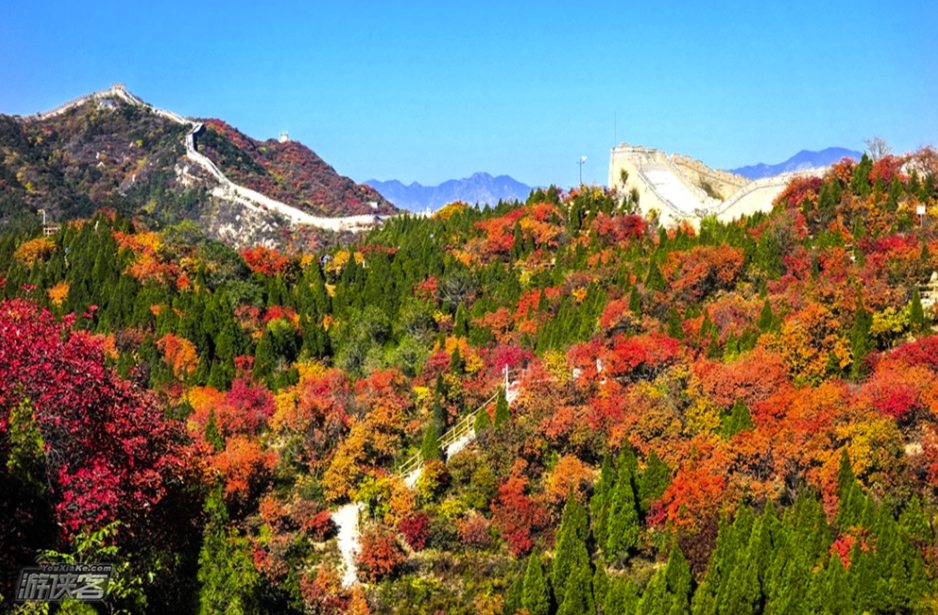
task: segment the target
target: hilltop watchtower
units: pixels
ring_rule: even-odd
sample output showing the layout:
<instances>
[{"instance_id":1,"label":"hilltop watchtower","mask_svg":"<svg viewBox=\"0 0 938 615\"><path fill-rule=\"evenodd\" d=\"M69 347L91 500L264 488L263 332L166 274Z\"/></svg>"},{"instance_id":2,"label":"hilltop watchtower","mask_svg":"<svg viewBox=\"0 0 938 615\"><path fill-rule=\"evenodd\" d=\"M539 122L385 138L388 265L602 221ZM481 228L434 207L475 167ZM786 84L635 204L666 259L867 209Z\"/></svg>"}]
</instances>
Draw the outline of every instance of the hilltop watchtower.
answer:
<instances>
[{"instance_id":1,"label":"hilltop watchtower","mask_svg":"<svg viewBox=\"0 0 938 615\"><path fill-rule=\"evenodd\" d=\"M282 143L287 143L289 140L289 136L287 131L282 131L280 134L279 138L279 142Z\"/></svg>"}]
</instances>

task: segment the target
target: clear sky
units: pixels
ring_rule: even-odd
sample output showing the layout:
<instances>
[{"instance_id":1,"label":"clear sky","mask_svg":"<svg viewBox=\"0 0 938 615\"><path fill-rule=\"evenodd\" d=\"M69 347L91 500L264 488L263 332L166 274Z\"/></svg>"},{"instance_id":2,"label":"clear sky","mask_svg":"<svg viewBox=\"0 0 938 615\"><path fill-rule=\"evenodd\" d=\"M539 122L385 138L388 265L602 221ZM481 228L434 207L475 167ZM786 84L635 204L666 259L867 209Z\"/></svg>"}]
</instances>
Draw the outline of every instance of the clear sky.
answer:
<instances>
[{"instance_id":1,"label":"clear sky","mask_svg":"<svg viewBox=\"0 0 938 615\"><path fill-rule=\"evenodd\" d=\"M0 2L0 113L29 115L118 81L151 104L189 116L222 118L256 139L275 137L284 129L355 181L396 179L428 185L482 171L508 175L531 185L574 185L578 180L578 158L586 154L583 181L607 182L610 149L616 140L690 155L718 169L783 161L800 150L840 146L862 151L864 138L880 135L899 152L938 142L938 1L920 0L900 4L862 0L824 2L753 0L734 2L651 1L472 2L238 2L55 2L7 0Z\"/></svg>"}]
</instances>

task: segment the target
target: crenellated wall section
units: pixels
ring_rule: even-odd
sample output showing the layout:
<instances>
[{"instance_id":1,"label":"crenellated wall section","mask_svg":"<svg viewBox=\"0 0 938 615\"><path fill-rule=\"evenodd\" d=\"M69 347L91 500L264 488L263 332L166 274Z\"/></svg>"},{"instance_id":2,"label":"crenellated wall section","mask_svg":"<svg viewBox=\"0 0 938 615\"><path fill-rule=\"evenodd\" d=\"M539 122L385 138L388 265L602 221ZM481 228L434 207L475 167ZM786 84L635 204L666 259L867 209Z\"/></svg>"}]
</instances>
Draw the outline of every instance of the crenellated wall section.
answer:
<instances>
[{"instance_id":1,"label":"crenellated wall section","mask_svg":"<svg viewBox=\"0 0 938 615\"><path fill-rule=\"evenodd\" d=\"M741 216L771 209L773 200L793 178L824 175L827 167L788 173L753 181L726 171L711 169L698 160L678 154L669 155L663 151L623 143L612 149L610 160L609 187L638 193L640 210L646 215L653 214L666 226L686 221L696 227L704 216L715 215L720 221L730 221Z\"/></svg>"},{"instance_id":2,"label":"crenellated wall section","mask_svg":"<svg viewBox=\"0 0 938 615\"><path fill-rule=\"evenodd\" d=\"M303 224L336 231L347 231L356 232L368 229L381 222L383 218L375 215L360 215L334 218L314 216L288 204L274 200L249 188L232 183L209 158L197 151L196 137L203 128L203 124L171 112L153 107L128 91L124 83L113 83L109 89L96 92L76 98L49 111L36 114L35 119L45 120L65 113L72 109L91 102L117 98L133 105L144 107L153 113L176 123L192 126L185 138L186 158L212 176L219 184L210 191L213 196L237 203L251 211L268 211L275 212L289 220L293 224Z\"/></svg>"}]
</instances>

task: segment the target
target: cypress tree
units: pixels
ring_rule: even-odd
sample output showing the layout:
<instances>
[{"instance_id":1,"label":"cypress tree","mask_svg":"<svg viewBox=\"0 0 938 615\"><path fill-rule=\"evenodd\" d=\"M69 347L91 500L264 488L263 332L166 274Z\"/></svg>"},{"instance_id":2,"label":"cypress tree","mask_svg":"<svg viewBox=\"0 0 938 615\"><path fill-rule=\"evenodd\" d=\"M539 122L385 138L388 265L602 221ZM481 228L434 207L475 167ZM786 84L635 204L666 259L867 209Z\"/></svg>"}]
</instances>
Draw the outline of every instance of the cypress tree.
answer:
<instances>
[{"instance_id":1,"label":"cypress tree","mask_svg":"<svg viewBox=\"0 0 938 615\"><path fill-rule=\"evenodd\" d=\"M690 603L693 579L689 565L680 548L675 541L672 545L665 571L666 586L671 599L669 615L683 615L690 613Z\"/></svg>"},{"instance_id":2,"label":"cypress tree","mask_svg":"<svg viewBox=\"0 0 938 615\"><path fill-rule=\"evenodd\" d=\"M671 597L668 593L667 588L667 581L663 570L658 570L646 587L639 601L637 611L638 615L668 615L672 605Z\"/></svg>"},{"instance_id":3,"label":"cypress tree","mask_svg":"<svg viewBox=\"0 0 938 615\"><path fill-rule=\"evenodd\" d=\"M474 431L476 435L488 428L491 427L492 423L487 411L483 407L477 414L474 423Z\"/></svg>"},{"instance_id":4,"label":"cypress tree","mask_svg":"<svg viewBox=\"0 0 938 615\"><path fill-rule=\"evenodd\" d=\"M634 455L630 460L628 455L624 449L620 457L616 485L611 495L609 506L606 547L606 554L610 557L622 562L628 557L629 553L638 546L639 522L633 483L634 469ZM629 455L631 450L629 446Z\"/></svg>"},{"instance_id":5,"label":"cypress tree","mask_svg":"<svg viewBox=\"0 0 938 615\"><path fill-rule=\"evenodd\" d=\"M606 570L604 559L600 555L597 559L595 569L592 580L592 587L593 595L596 605L601 605L605 604L607 596L609 592L610 584L610 580Z\"/></svg>"},{"instance_id":6,"label":"cypress tree","mask_svg":"<svg viewBox=\"0 0 938 615\"><path fill-rule=\"evenodd\" d=\"M494 417L494 427L498 430L503 425L511 419L511 416L504 390L500 391L498 395Z\"/></svg>"},{"instance_id":7,"label":"cypress tree","mask_svg":"<svg viewBox=\"0 0 938 615\"><path fill-rule=\"evenodd\" d=\"M723 355L724 362L732 362L739 356L739 350L738 341L734 330L731 329L728 335Z\"/></svg>"},{"instance_id":8,"label":"cypress tree","mask_svg":"<svg viewBox=\"0 0 938 615\"><path fill-rule=\"evenodd\" d=\"M589 565L587 564L575 569L565 588L563 599L558 608L557 615L593 615L596 611L595 602L591 587L591 579L592 575Z\"/></svg>"},{"instance_id":9,"label":"cypress tree","mask_svg":"<svg viewBox=\"0 0 938 615\"><path fill-rule=\"evenodd\" d=\"M913 293L910 308L910 312L909 317L912 330L917 333L924 331L926 325L925 320L925 316L919 292L920 291L916 288Z\"/></svg>"},{"instance_id":10,"label":"cypress tree","mask_svg":"<svg viewBox=\"0 0 938 615\"><path fill-rule=\"evenodd\" d=\"M853 360L851 372L854 377L859 377L863 370L863 362L867 354L872 348L872 343L870 337L870 330L872 326L872 315L867 311L863 305L862 299L858 297L857 302L857 307L854 324L851 330L851 348Z\"/></svg>"},{"instance_id":11,"label":"cypress tree","mask_svg":"<svg viewBox=\"0 0 938 615\"><path fill-rule=\"evenodd\" d=\"M667 283L656 263L652 261L647 275L645 281L645 286L646 290L657 291L664 291L667 287Z\"/></svg>"},{"instance_id":12,"label":"cypress tree","mask_svg":"<svg viewBox=\"0 0 938 615\"><path fill-rule=\"evenodd\" d=\"M511 615L524 608L523 605L524 575L519 574L510 586L505 598L505 602L504 613Z\"/></svg>"},{"instance_id":13,"label":"cypress tree","mask_svg":"<svg viewBox=\"0 0 938 615\"><path fill-rule=\"evenodd\" d=\"M209 415L206 424L204 435L204 439L213 449L216 453L221 451L225 448L225 444L217 425L217 420L213 408L210 408Z\"/></svg>"},{"instance_id":14,"label":"cypress tree","mask_svg":"<svg viewBox=\"0 0 938 615\"><path fill-rule=\"evenodd\" d=\"M642 315L642 311L641 296L635 286L633 286L629 295L629 309L635 316L640 318Z\"/></svg>"},{"instance_id":15,"label":"cypress tree","mask_svg":"<svg viewBox=\"0 0 938 615\"><path fill-rule=\"evenodd\" d=\"M680 340L684 339L683 329L681 317L675 307L672 305L669 310L668 317L668 335L673 338Z\"/></svg>"},{"instance_id":16,"label":"cypress tree","mask_svg":"<svg viewBox=\"0 0 938 615\"><path fill-rule=\"evenodd\" d=\"M220 491L215 489L205 504L208 520L205 528L203 545L199 557L199 568L197 577L200 584L199 599L199 615L253 614L261 612L256 595L260 584L259 574L245 551L246 544L244 540L231 537L227 531L228 517Z\"/></svg>"},{"instance_id":17,"label":"cypress tree","mask_svg":"<svg viewBox=\"0 0 938 615\"><path fill-rule=\"evenodd\" d=\"M589 555L587 551L585 542L589 531L586 511L576 498L571 487L564 509L561 524L557 534L555 558L551 570L551 584L556 601L559 605L566 595L567 584L573 573L582 567L589 567Z\"/></svg>"},{"instance_id":18,"label":"cypress tree","mask_svg":"<svg viewBox=\"0 0 938 615\"><path fill-rule=\"evenodd\" d=\"M652 504L660 498L669 485L671 473L670 469L658 456L655 450L651 448L645 468L638 483L641 509L643 514L647 514Z\"/></svg>"},{"instance_id":19,"label":"cypress tree","mask_svg":"<svg viewBox=\"0 0 938 615\"><path fill-rule=\"evenodd\" d=\"M546 582L543 575L543 571L540 564L537 559L536 555L532 553L529 559L528 564L523 583L522 606L528 611L529 615L548 615L550 604L550 598Z\"/></svg>"},{"instance_id":20,"label":"cypress tree","mask_svg":"<svg viewBox=\"0 0 938 615\"><path fill-rule=\"evenodd\" d=\"M905 510L900 514L899 523L901 531L912 540L920 545L931 545L934 540L934 532L923 510L918 494L914 494Z\"/></svg>"},{"instance_id":21,"label":"cypress tree","mask_svg":"<svg viewBox=\"0 0 938 615\"><path fill-rule=\"evenodd\" d=\"M436 428L431 424L426 428L421 448L421 455L424 461L440 458L440 451Z\"/></svg>"},{"instance_id":22,"label":"cypress tree","mask_svg":"<svg viewBox=\"0 0 938 615\"><path fill-rule=\"evenodd\" d=\"M764 333L769 332L774 330L776 322L775 315L772 309L770 301L766 298L764 302L758 323L759 330Z\"/></svg>"},{"instance_id":23,"label":"cypress tree","mask_svg":"<svg viewBox=\"0 0 938 615\"><path fill-rule=\"evenodd\" d=\"M848 575L839 555L835 553L831 556L826 575L826 596L824 600L824 612L833 615L845 615L854 613L852 601L852 592Z\"/></svg>"},{"instance_id":24,"label":"cypress tree","mask_svg":"<svg viewBox=\"0 0 938 615\"><path fill-rule=\"evenodd\" d=\"M593 536L597 545L602 546L606 544L609 501L615 485L615 470L613 466L611 456L607 453L604 457L600 477L595 486L593 495L590 501L590 511L592 519Z\"/></svg>"},{"instance_id":25,"label":"cypress tree","mask_svg":"<svg viewBox=\"0 0 938 615\"><path fill-rule=\"evenodd\" d=\"M724 415L723 426L723 433L726 438L730 438L741 431L746 430L753 429L754 427L748 407L738 400L733 405L731 413L728 417Z\"/></svg>"},{"instance_id":26,"label":"cypress tree","mask_svg":"<svg viewBox=\"0 0 938 615\"><path fill-rule=\"evenodd\" d=\"M633 579L630 578L614 577L610 580L610 585L603 603L603 611L604 615L634 615L637 611L639 600L639 594L638 589Z\"/></svg>"},{"instance_id":27,"label":"cypress tree","mask_svg":"<svg viewBox=\"0 0 938 615\"><path fill-rule=\"evenodd\" d=\"M454 337L467 337L469 330L468 324L469 320L469 314L463 302L460 302L456 311L453 332Z\"/></svg>"},{"instance_id":28,"label":"cypress tree","mask_svg":"<svg viewBox=\"0 0 938 615\"><path fill-rule=\"evenodd\" d=\"M706 358L712 360L716 360L721 358L723 353L720 347L717 333L714 330L711 335L709 344L706 351Z\"/></svg>"}]
</instances>

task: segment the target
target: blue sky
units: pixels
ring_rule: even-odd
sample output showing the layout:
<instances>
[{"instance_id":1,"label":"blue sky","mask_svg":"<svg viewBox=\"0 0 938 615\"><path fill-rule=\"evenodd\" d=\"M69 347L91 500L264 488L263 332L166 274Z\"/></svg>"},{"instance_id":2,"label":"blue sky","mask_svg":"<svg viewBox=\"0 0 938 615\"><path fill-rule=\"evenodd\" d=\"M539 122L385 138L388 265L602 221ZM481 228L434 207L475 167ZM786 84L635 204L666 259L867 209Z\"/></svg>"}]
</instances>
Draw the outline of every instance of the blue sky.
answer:
<instances>
[{"instance_id":1,"label":"blue sky","mask_svg":"<svg viewBox=\"0 0 938 615\"><path fill-rule=\"evenodd\" d=\"M901 153L938 140L938 2L910 2L898 9L880 1L810 2L598 2L404 2L160 2L30 2L7 0L0 4L0 113L31 114L118 81L152 104L190 116L222 118L255 138L270 138L285 130L356 181L396 179L428 185L482 171L508 175L529 184L570 186L578 181L578 158L585 154L584 181L607 182L609 151L616 139L689 155L720 168L782 161L800 150L839 146L863 150L863 139L879 134Z\"/></svg>"}]
</instances>

